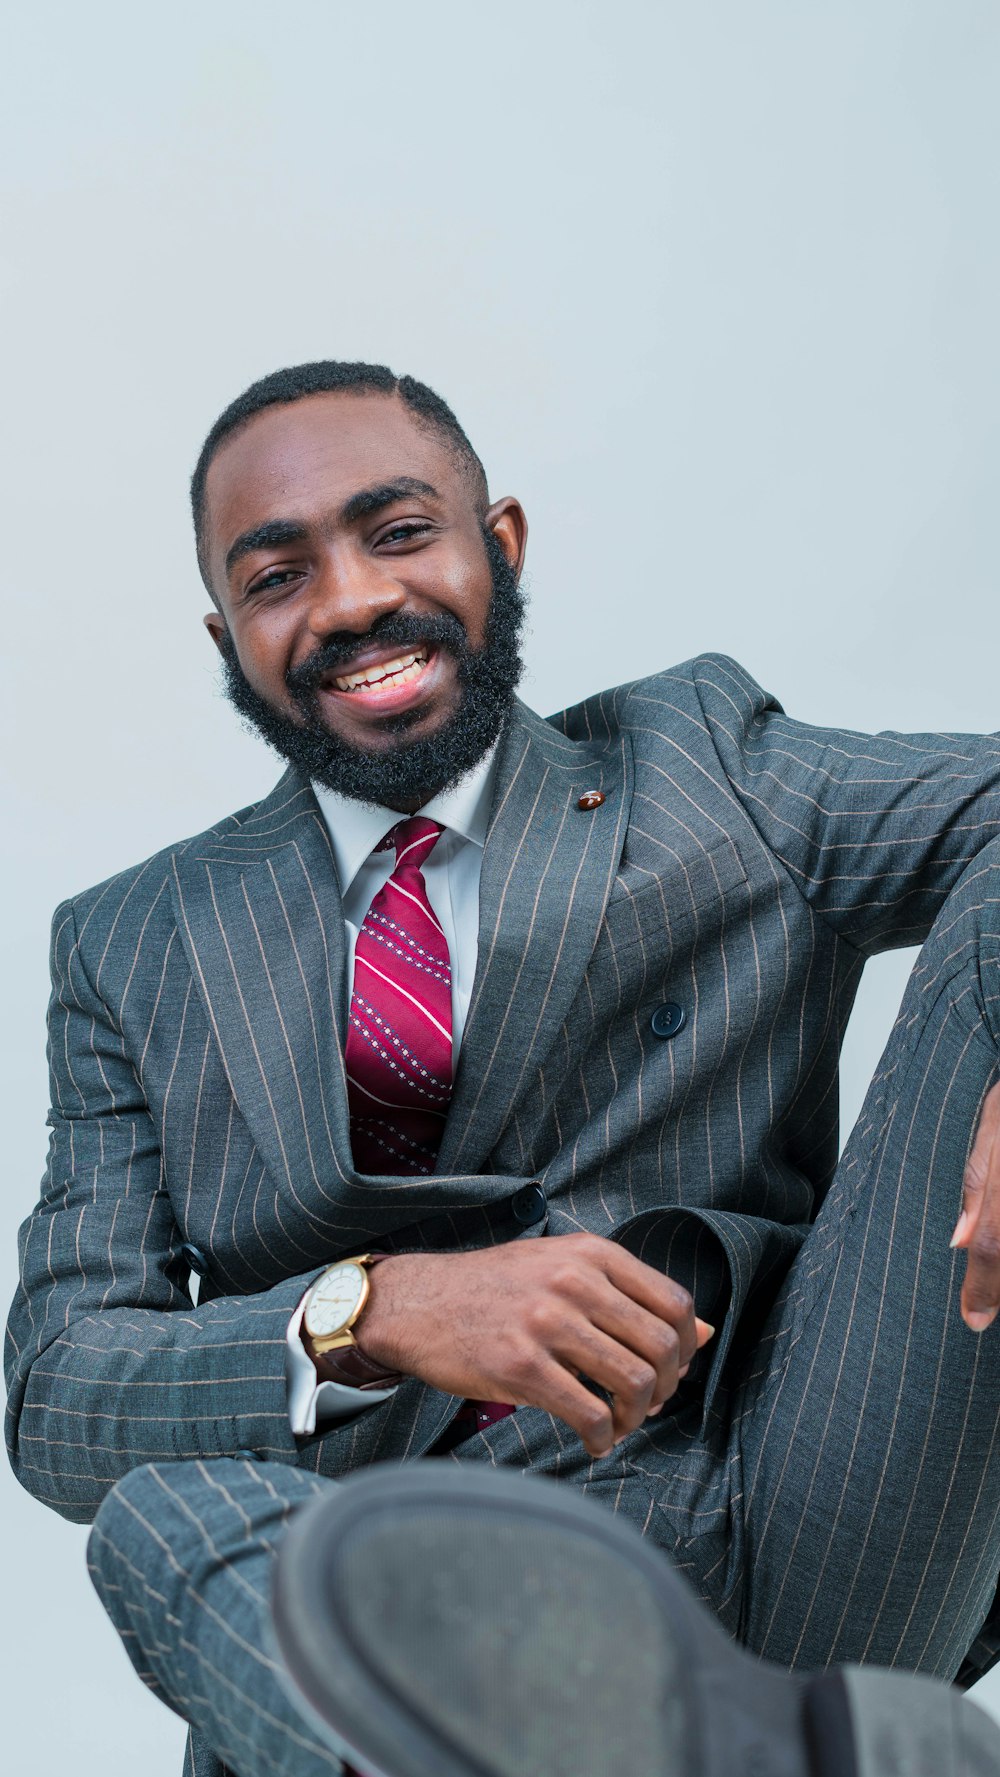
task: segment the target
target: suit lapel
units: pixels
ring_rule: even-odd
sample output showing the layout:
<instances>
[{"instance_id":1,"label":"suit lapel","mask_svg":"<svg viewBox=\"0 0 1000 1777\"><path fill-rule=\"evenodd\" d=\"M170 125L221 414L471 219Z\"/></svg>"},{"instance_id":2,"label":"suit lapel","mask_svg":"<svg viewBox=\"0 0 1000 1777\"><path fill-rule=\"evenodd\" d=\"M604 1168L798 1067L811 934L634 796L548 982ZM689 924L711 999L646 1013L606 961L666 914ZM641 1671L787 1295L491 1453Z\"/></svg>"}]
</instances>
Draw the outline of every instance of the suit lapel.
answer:
<instances>
[{"instance_id":1,"label":"suit lapel","mask_svg":"<svg viewBox=\"0 0 1000 1777\"><path fill-rule=\"evenodd\" d=\"M336 870L326 828L311 788L290 771L243 823L192 847L176 858L173 891L179 930L222 1057L233 1094L272 1178L310 1226L322 1228L334 1220L347 1176L342 1157L350 1154L342 1037L338 1030L344 1002L345 934Z\"/></svg>"},{"instance_id":2,"label":"suit lapel","mask_svg":"<svg viewBox=\"0 0 1000 1777\"><path fill-rule=\"evenodd\" d=\"M591 742L573 742L518 702L502 744L493 810L482 862L478 964L454 1092L436 1171L474 1173L481 1168L511 1115L526 1081L545 1055L567 1013L591 955L623 847L632 795L632 757L626 736ZM605 802L590 812L578 808L582 793L600 790Z\"/></svg>"},{"instance_id":3,"label":"suit lapel","mask_svg":"<svg viewBox=\"0 0 1000 1777\"><path fill-rule=\"evenodd\" d=\"M319 1256L439 1212L486 1202L510 1190L508 1180L479 1175L523 1088L559 1030L589 960L622 849L631 799L631 754L627 740L573 742L519 703L503 740L481 876L479 958L453 1098L435 1173L431 1178L361 1177L352 1170L344 1054L346 940L336 869L325 825L311 788L290 770L247 818L177 855L172 886L178 927L235 1099L284 1205ZM606 801L591 813L577 807L582 792L598 789Z\"/></svg>"},{"instance_id":4,"label":"suit lapel","mask_svg":"<svg viewBox=\"0 0 1000 1777\"><path fill-rule=\"evenodd\" d=\"M178 929L234 1097L274 1187L280 1228L275 1234L275 1257L295 1271L437 1217L483 1207L510 1194L510 1182L466 1176L418 1178L356 1174L352 1165L345 1065L346 937L335 862L323 818L310 786L289 771L271 794L246 817L175 856L172 890Z\"/></svg>"}]
</instances>

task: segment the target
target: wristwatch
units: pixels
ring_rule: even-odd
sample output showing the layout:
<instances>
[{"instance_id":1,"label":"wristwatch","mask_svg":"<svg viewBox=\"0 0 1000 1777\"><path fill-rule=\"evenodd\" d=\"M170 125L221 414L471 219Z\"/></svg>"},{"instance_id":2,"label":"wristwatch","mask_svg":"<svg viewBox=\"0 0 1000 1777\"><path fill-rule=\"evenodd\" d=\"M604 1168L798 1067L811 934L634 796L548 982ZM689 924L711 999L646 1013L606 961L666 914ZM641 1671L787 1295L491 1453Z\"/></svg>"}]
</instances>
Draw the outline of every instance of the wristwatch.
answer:
<instances>
[{"instance_id":1,"label":"wristwatch","mask_svg":"<svg viewBox=\"0 0 1000 1777\"><path fill-rule=\"evenodd\" d=\"M368 1269L387 1254L367 1253L338 1261L329 1267L313 1284L306 1297L302 1325L304 1341L322 1379L345 1383L350 1386L365 1389L391 1387L401 1380L400 1374L387 1371L364 1354L358 1347L353 1329L363 1311L370 1292Z\"/></svg>"}]
</instances>

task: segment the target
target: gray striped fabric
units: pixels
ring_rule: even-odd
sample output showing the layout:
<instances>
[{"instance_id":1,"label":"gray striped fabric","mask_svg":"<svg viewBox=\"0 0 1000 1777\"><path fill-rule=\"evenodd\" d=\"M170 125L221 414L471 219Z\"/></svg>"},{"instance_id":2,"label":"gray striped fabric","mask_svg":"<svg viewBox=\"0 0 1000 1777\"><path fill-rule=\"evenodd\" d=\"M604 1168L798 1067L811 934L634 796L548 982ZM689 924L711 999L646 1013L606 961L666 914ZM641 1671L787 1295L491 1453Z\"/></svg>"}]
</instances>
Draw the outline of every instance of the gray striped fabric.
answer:
<instances>
[{"instance_id":1,"label":"gray striped fabric","mask_svg":"<svg viewBox=\"0 0 1000 1777\"><path fill-rule=\"evenodd\" d=\"M308 1279L333 1257L434 1217L467 1245L490 1238L488 1211L532 1179L545 1185L549 1234L585 1229L615 1238L693 1287L698 1311L720 1327L672 1414L598 1465L546 1414L522 1411L461 1448L453 1459L520 1462L586 1486L657 1535L733 1630L774 1657L813 1664L854 1652L875 1588L890 1600L867 1655L954 1671L990 1607L1000 1556L989 1538L964 1576L963 1608L921 1647L903 1606L941 1573L918 1536L925 1572L856 1583L838 1629L807 1600L806 1573L844 1574L840 1529L864 1544L854 1487L871 1507L876 1478L846 1463L865 1412L882 1431L879 1556L907 1524L902 1479L928 1450L964 1451L976 1500L960 1492L964 1561L973 1559L973 1510L998 1512L992 1448L981 1447L979 1397L996 1399L996 1364L958 1323L947 1231L957 1212L962 1163L981 1095L995 1073L996 836L1000 835L1000 742L996 737L856 735L796 723L730 659L710 656L593 698L547 724L519 704L503 744L482 876L479 966L438 1172L428 1180L357 1176L351 1168L343 1058L344 930L329 842L311 789L289 772L265 801L60 906L53 927L51 1154L39 1204L22 1229L22 1281L9 1326L9 1452L22 1484L68 1517L86 1522L129 1470L199 1458L192 1474L211 1477L214 1458L252 1451L280 1494L280 1463L323 1477L427 1450L457 1404L414 1380L364 1417L299 1445L287 1429L283 1359L286 1322ZM837 1056L866 955L925 939L936 932L853 1141L838 1170ZM962 1424L902 1438L895 1398L940 1409L966 1383ZM667 1000L686 1011L684 1029L666 1040L653 1033L651 1014ZM203 1252L209 1271L194 1308L182 1242ZM911 1315L915 1289L938 1291L935 1335ZM824 1452L820 1478L792 1462L793 1447ZM928 1524L958 1505L936 1480ZM191 1480L208 1516L219 1487ZM577 799L594 788L606 801L583 813ZM919 1180L899 1213L900 1178ZM946 1348L950 1385L932 1384ZM896 1150L904 1102L911 1139Z\"/></svg>"}]
</instances>

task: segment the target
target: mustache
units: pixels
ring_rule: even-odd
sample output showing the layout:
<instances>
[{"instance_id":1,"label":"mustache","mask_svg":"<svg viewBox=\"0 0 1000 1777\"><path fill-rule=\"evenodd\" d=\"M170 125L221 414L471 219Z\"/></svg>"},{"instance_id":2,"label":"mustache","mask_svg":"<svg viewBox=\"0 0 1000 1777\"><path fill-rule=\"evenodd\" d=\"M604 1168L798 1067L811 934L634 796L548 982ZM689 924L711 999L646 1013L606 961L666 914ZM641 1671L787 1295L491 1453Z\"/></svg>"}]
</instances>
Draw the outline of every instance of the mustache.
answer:
<instances>
[{"instance_id":1,"label":"mustache","mask_svg":"<svg viewBox=\"0 0 1000 1777\"><path fill-rule=\"evenodd\" d=\"M428 644L440 647L450 652L461 661L468 652L467 633L458 617L443 612L419 618L400 613L390 613L376 622L365 635L345 631L329 637L308 659L286 673L285 682L289 692L299 700L311 698L324 676L333 670L346 666L368 647L388 645L413 648Z\"/></svg>"}]
</instances>

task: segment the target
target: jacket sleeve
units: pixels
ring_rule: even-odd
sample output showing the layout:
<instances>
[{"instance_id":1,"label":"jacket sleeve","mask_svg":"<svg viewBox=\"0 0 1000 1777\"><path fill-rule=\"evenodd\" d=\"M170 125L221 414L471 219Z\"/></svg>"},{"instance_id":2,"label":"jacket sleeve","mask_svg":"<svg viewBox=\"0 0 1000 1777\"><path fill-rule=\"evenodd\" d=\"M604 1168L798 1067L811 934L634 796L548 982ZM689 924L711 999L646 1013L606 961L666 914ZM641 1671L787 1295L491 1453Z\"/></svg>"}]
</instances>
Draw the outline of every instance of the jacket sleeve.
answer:
<instances>
[{"instance_id":1,"label":"jacket sleeve","mask_svg":"<svg viewBox=\"0 0 1000 1777\"><path fill-rule=\"evenodd\" d=\"M862 954L922 943L959 878L987 843L1000 836L1000 735L864 733L815 727L793 719L734 660L708 655L694 663L695 686L716 751L735 796L764 841L820 916Z\"/></svg>"},{"instance_id":2,"label":"jacket sleeve","mask_svg":"<svg viewBox=\"0 0 1000 1777\"><path fill-rule=\"evenodd\" d=\"M9 1321L6 1352L8 1448L17 1477L30 1492L74 1521L89 1522L108 1489L129 1469L146 1461L222 1455L246 1450L293 1463L297 1452L288 1417L285 1366L287 1324L310 1279L292 1277L258 1294L220 1298L194 1308L178 1230L165 1186L159 1144L135 1066L81 962L71 902L62 904L53 920L49 1022L51 1101L49 1155L38 1204L20 1231L21 1280Z\"/></svg>"}]
</instances>

